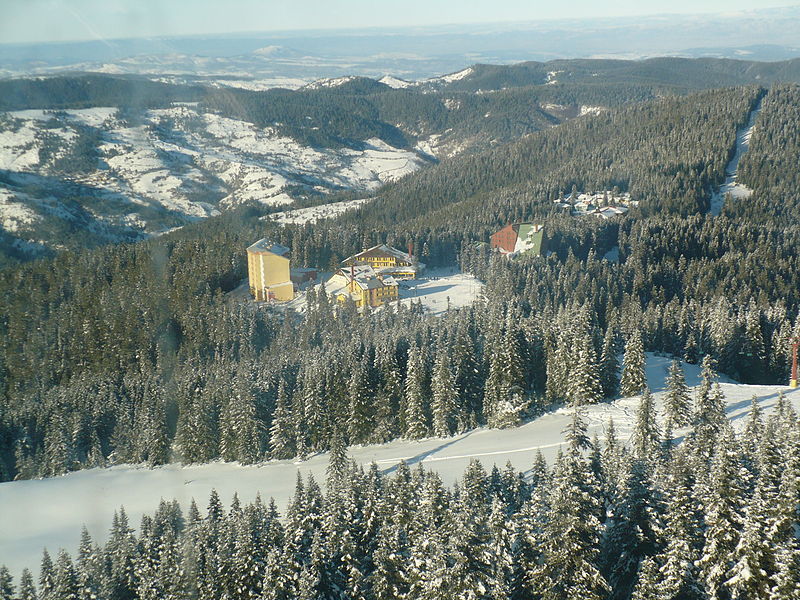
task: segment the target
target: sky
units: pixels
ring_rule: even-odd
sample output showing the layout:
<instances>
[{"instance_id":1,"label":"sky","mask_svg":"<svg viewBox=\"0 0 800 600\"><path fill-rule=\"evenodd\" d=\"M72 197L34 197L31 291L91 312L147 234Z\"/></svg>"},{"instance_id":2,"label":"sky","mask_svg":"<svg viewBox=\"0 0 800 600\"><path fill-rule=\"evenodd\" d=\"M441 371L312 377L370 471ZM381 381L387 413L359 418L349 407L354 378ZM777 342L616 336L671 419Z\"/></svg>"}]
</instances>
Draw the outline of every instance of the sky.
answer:
<instances>
[{"instance_id":1,"label":"sky","mask_svg":"<svg viewBox=\"0 0 800 600\"><path fill-rule=\"evenodd\" d=\"M257 31L261 32L312 29L338 29L411 26L581 18L637 16L658 14L726 12L796 5L792 0L615 0L606 3L595 0L404 0L397 2L385 0L0 0L0 43L52 42L140 37L160 37Z\"/></svg>"}]
</instances>

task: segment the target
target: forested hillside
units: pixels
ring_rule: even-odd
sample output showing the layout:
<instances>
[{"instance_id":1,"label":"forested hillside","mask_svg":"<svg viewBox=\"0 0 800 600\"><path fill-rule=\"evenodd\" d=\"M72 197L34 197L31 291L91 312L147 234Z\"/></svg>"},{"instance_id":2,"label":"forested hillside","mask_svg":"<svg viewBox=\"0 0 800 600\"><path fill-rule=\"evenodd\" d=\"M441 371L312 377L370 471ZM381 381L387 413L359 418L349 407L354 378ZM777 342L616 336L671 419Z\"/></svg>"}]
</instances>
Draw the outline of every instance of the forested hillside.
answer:
<instances>
[{"instance_id":1,"label":"forested hillside","mask_svg":"<svg viewBox=\"0 0 800 600\"><path fill-rule=\"evenodd\" d=\"M594 181L638 193L654 211L667 204L687 215L706 204L709 189L721 176L730 124L740 124L745 105L755 102L756 90L740 100L730 98L701 102L713 107L709 117L678 100L690 92L716 87L798 81L798 61L767 63L728 60L663 58L640 61L575 60L502 66L478 64L461 72L396 89L370 78L355 77L309 85L297 90L275 89L256 91L227 87L211 79L185 86L136 76L81 74L0 81L0 266L66 250L139 240L245 204L318 204L343 198L335 194L370 194L379 186L447 158L469 157L457 171L481 179L495 197L523 193L537 196ZM564 136L580 137L584 147L577 154L558 137L550 138L557 146L534 148L532 140L484 156L480 154L562 124L571 124ZM435 179L449 170L448 166L402 190L439 195L444 202L452 192ZM615 141L635 135L651 149L633 158L620 155ZM685 150L669 158L659 150L663 135ZM602 119L576 118L630 105L630 112L611 111ZM637 121L650 122L659 129L634 131ZM534 183L526 181L526 168L542 171ZM672 101L671 117L652 117ZM464 181L456 187L461 196L477 183ZM630 172L653 171L630 184ZM537 156L527 164L516 157L531 152ZM550 169L555 162L563 163L561 173ZM659 171L661 160L673 160Z\"/></svg>"},{"instance_id":2,"label":"forested hillside","mask_svg":"<svg viewBox=\"0 0 800 600\"><path fill-rule=\"evenodd\" d=\"M144 516L137 532L123 509L115 515L108 540L98 545L84 528L76 554L44 552L37 586L30 570L23 571L16 587L0 566L0 585L7 596L27 600L37 596L59 600L83 596L112 599L141 598L387 599L540 598L575 600L674 598L734 598L784 600L796 597L800 573L795 533L800 462L797 415L783 398L778 400L775 413L765 418L755 403L741 434L736 436L724 414L712 373L705 369L695 424L679 447L666 442L655 420L651 396L642 397L629 446L624 445L611 424L603 441L587 439L585 425L577 412L565 433L567 446L550 467L540 453L524 473L510 465L488 471L474 459L455 488L447 488L438 473L401 464L392 472L382 472L374 462L367 470L348 461L341 433L335 431L325 482L298 477L294 495L284 513L265 497L244 505L236 495L228 508L213 490L203 511L193 500L185 512L177 501L162 501L154 514Z\"/></svg>"},{"instance_id":3,"label":"forested hillside","mask_svg":"<svg viewBox=\"0 0 800 600\"><path fill-rule=\"evenodd\" d=\"M325 224L283 227L256 219L260 212L242 209L143 243L62 255L0 272L0 290L5 301L0 329L3 396L0 439L3 479L51 475L86 466L124 462L201 462L219 457L250 462L269 457L289 457L327 449L337 428L349 443L450 434L482 423L506 427L557 402L596 403L618 391L618 354L625 346L671 353L694 363L709 355L722 372L748 382L779 382L788 376L788 337L796 329L800 286L797 229L766 214L739 219L732 205L718 219L707 216L703 192L720 181L739 125L765 89L739 88L669 99L586 118L481 155L454 160L388 187L367 208ZM311 298L305 319L233 301L225 296L244 278L244 247L264 235L292 248L296 264L330 266L363 247L386 241L399 247L414 243L414 253L433 266L458 263L487 283L486 302L433 319L414 309L360 316L351 306L335 313L326 294ZM553 194L577 184L588 187L614 184L642 197L641 208L620 221L579 220L551 212ZM543 220L554 252L548 257L509 262L491 257L484 243L489 232L508 219ZM796 90L782 87L767 93L753 151L783 113L768 108ZM776 169L785 163L762 161L747 176L757 195L766 192L759 182L796 176ZM618 247L619 263L601 258Z\"/></svg>"}]
</instances>

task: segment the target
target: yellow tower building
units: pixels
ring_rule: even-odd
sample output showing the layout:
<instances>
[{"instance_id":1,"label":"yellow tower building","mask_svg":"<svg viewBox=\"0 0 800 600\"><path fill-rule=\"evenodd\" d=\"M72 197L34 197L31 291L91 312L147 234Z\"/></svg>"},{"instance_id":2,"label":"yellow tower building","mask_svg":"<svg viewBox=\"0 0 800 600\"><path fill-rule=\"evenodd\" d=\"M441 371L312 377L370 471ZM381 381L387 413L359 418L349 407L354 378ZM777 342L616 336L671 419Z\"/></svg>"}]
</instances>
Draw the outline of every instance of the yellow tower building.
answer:
<instances>
[{"instance_id":1,"label":"yellow tower building","mask_svg":"<svg viewBox=\"0 0 800 600\"><path fill-rule=\"evenodd\" d=\"M291 300L294 296L294 290L290 274L289 248L276 244L264 238L247 248L249 285L251 293L256 301L284 301Z\"/></svg>"}]
</instances>

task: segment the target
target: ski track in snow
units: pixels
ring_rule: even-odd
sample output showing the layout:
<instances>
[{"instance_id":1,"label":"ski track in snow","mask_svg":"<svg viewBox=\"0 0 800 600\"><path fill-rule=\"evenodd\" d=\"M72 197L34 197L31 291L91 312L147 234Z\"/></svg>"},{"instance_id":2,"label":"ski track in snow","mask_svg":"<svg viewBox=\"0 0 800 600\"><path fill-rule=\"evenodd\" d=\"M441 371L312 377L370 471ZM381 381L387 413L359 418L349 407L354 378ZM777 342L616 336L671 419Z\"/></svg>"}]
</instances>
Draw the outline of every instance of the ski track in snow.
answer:
<instances>
[{"instance_id":1,"label":"ski track in snow","mask_svg":"<svg viewBox=\"0 0 800 600\"><path fill-rule=\"evenodd\" d=\"M722 210L725 199L729 193L732 198L741 199L752 196L753 190L738 181L738 168L741 158L749 149L749 145L754 129L756 119L761 110L762 100L760 100L750 114L746 125L737 131L736 140L736 149L733 157L725 168L726 179L716 192L712 195L709 212L712 216L719 216Z\"/></svg>"},{"instance_id":2,"label":"ski track in snow","mask_svg":"<svg viewBox=\"0 0 800 600\"><path fill-rule=\"evenodd\" d=\"M185 510L193 497L201 508L206 506L211 489L216 489L227 505L236 491L242 502L252 502L259 492L264 499L273 497L282 512L293 494L297 473L311 474L324 485L328 454L317 454L304 461L282 460L248 466L220 462L182 467L176 464L150 469L140 466L125 465L81 471L49 479L0 483L0 564L6 564L17 578L24 566L38 571L42 549L46 546L53 555L61 546L74 553L78 545L81 526L85 524L95 541L104 542L115 510L124 505L132 526L137 527L142 515L154 513L160 499L177 499ZM349 455L360 464L376 463L385 474L393 473L402 459L413 467L421 463L440 474L445 484L450 485L460 478L472 458L480 458L488 471L494 463L502 467L508 460L519 470L528 471L537 451L541 451L551 465L563 442L562 432L570 422L570 409L559 408L513 429L499 430L480 428L448 438L433 438L416 441L399 440L383 445L349 447ZM743 428L753 394L767 414L774 408L779 392L783 391L796 409L800 409L800 390L790 390L783 386L743 385L720 376L720 385L726 396L728 417L737 429ZM589 435L597 434L602 437L609 418L613 418L620 440L626 440L630 434L639 400L635 397L587 407L586 414ZM648 354L647 375L659 409L671 358ZM699 384L699 366L684 365L688 386Z\"/></svg>"}]
</instances>

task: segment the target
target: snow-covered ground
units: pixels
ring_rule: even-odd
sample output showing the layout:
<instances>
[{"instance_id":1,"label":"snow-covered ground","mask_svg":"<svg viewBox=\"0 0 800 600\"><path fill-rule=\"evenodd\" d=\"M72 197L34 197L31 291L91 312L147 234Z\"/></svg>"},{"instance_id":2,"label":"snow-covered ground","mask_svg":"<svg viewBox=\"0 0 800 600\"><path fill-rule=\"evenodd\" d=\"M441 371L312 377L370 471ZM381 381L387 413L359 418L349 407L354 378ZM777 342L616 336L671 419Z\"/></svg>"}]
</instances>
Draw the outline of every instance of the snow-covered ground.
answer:
<instances>
[{"instance_id":1,"label":"snow-covered ground","mask_svg":"<svg viewBox=\"0 0 800 600\"><path fill-rule=\"evenodd\" d=\"M427 314L439 316L448 310L448 306L452 309L462 308L471 304L482 295L484 284L470 273L462 273L453 268L427 269L419 279L399 281L399 302L407 306L420 302ZM285 305L298 312L304 312L306 308L306 297L305 292L301 292L295 299ZM325 281L330 274L321 277L321 281ZM333 293L333 289L327 289L327 293Z\"/></svg>"},{"instance_id":2,"label":"snow-covered ground","mask_svg":"<svg viewBox=\"0 0 800 600\"><path fill-rule=\"evenodd\" d=\"M177 499L185 509L193 497L204 508L211 490L216 488L224 502L230 502L235 491L243 501L252 501L259 492L263 498L273 497L283 511L293 492L297 473L313 475L323 483L328 457L324 453L303 461L271 461L251 466L220 462L184 467L173 465L153 469L131 466L87 470L49 479L0 483L0 564L5 563L16 575L26 566L37 569L44 546L53 552L62 546L74 552L78 545L80 528L84 523L97 541L104 541L115 510L124 505L133 526L137 525L142 515L154 512L160 499ZM495 430L480 428L448 438L434 438L418 441L396 441L389 444L351 447L349 455L361 464L376 463L384 473L391 473L401 460L437 471L448 485L461 476L471 458L478 458L488 467L510 461L518 470L529 470L538 449L551 463L563 442L562 433L570 421L570 410L560 408L513 429ZM726 396L728 417L737 429L743 426L753 395L768 414L775 406L779 392L784 392L796 409L800 409L800 389L790 390L782 386L742 385L721 377L721 387ZM629 437L639 398L623 398L610 403L587 407L586 413L590 435L602 435L609 419L613 417L619 438ZM647 375L659 409L671 358L648 354ZM699 367L685 364L687 383L695 387L699 381Z\"/></svg>"},{"instance_id":3,"label":"snow-covered ground","mask_svg":"<svg viewBox=\"0 0 800 600\"><path fill-rule=\"evenodd\" d=\"M462 308L470 305L482 295L484 284L471 274L458 272L454 269L429 269L419 279L400 281L400 302L408 307L412 303L421 302L427 314L439 316L449 309L455 309Z\"/></svg>"},{"instance_id":4,"label":"snow-covered ground","mask_svg":"<svg viewBox=\"0 0 800 600\"><path fill-rule=\"evenodd\" d=\"M747 124L737 131L735 154L726 167L726 180L712 196L710 204L710 214L716 217L720 214L725 200L728 195L735 199L742 199L751 196L753 192L750 188L738 182L738 166L742 156L749 150L749 144L755 125L755 121L761 109L761 100L751 112Z\"/></svg>"},{"instance_id":5,"label":"snow-covered ground","mask_svg":"<svg viewBox=\"0 0 800 600\"><path fill-rule=\"evenodd\" d=\"M265 220L270 219L282 224L298 224L315 223L323 219L333 218L347 211L355 209L375 198L366 198L339 202L274 213L261 218Z\"/></svg>"}]
</instances>

